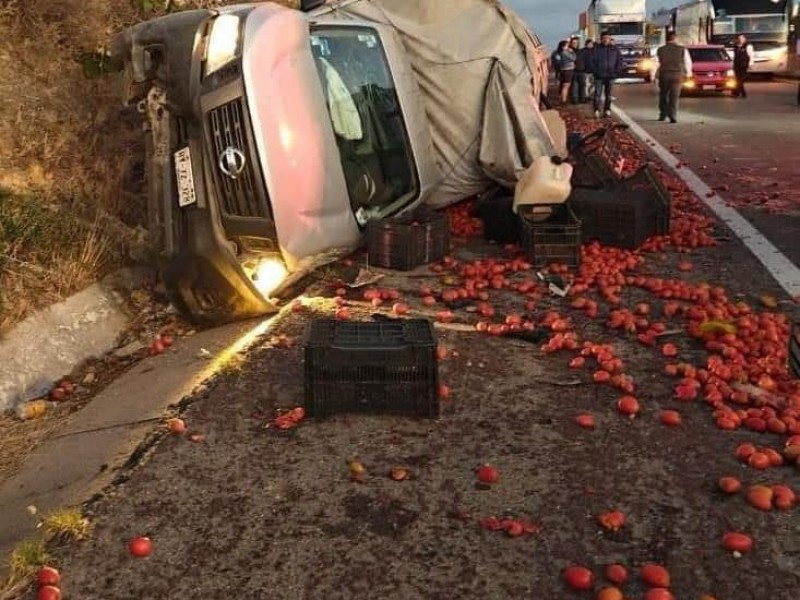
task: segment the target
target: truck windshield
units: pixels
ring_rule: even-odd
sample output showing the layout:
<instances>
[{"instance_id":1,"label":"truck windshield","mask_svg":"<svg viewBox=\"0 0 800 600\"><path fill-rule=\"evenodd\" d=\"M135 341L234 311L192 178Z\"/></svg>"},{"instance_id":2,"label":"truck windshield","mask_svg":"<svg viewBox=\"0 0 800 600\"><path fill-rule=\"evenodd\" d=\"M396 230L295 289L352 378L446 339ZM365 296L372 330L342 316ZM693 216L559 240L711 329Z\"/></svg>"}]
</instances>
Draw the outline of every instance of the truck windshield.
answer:
<instances>
[{"instance_id":1,"label":"truck windshield","mask_svg":"<svg viewBox=\"0 0 800 600\"><path fill-rule=\"evenodd\" d=\"M770 15L756 16L748 15L746 16L738 16L718 18L713 25L714 35L729 35L742 33L749 34L782 34L788 32L788 27L784 15Z\"/></svg>"},{"instance_id":2,"label":"truck windshield","mask_svg":"<svg viewBox=\"0 0 800 600\"><path fill-rule=\"evenodd\" d=\"M311 45L340 154L352 207L361 225L369 218L378 218L397 211L417 196L419 186L405 122L398 99L397 91L381 41L376 31L366 27L336 26L323 26L312 29Z\"/></svg>"},{"instance_id":3,"label":"truck windshield","mask_svg":"<svg viewBox=\"0 0 800 600\"><path fill-rule=\"evenodd\" d=\"M608 31L612 37L619 36L643 36L644 26L642 22L622 22L618 23L604 23L600 24L601 31Z\"/></svg>"}]
</instances>

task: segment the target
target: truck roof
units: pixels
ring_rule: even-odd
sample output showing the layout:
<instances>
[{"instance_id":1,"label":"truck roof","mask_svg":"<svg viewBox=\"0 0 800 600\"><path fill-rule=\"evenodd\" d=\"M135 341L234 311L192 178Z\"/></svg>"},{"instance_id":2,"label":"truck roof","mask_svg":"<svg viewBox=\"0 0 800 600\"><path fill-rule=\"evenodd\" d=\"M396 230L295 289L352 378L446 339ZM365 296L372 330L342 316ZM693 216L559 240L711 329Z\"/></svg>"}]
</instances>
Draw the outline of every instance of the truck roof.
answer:
<instances>
[{"instance_id":1,"label":"truck roof","mask_svg":"<svg viewBox=\"0 0 800 600\"><path fill-rule=\"evenodd\" d=\"M786 9L787 0L710 0L716 12L723 10L730 14L783 14Z\"/></svg>"}]
</instances>

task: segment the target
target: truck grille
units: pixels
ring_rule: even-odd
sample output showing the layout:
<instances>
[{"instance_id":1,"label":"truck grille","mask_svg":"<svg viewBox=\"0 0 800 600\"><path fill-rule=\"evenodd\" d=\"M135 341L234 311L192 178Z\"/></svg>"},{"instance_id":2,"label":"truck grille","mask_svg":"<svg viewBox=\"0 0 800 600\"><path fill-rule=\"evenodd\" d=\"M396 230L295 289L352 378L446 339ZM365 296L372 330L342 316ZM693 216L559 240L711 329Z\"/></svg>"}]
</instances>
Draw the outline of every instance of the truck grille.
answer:
<instances>
[{"instance_id":1,"label":"truck grille","mask_svg":"<svg viewBox=\"0 0 800 600\"><path fill-rule=\"evenodd\" d=\"M266 204L257 192L256 163L257 158L252 147L242 99L237 99L211 110L207 116L214 164L215 180L221 207L224 214L230 216L263 218L268 216ZM219 163L220 158L228 147L240 151L244 157L243 171L234 179L222 172Z\"/></svg>"}]
</instances>

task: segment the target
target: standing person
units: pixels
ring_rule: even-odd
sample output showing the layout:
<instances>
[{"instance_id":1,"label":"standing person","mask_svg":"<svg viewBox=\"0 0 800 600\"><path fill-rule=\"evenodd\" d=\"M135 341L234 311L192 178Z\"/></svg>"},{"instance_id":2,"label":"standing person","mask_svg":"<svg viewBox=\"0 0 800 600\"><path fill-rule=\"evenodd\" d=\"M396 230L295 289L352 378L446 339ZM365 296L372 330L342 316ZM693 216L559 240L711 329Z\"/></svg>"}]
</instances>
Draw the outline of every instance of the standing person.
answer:
<instances>
[{"instance_id":1,"label":"standing person","mask_svg":"<svg viewBox=\"0 0 800 600\"><path fill-rule=\"evenodd\" d=\"M558 56L559 88L561 103L566 104L568 100L570 88L572 83L574 74L576 57L575 53L571 47L570 42L562 41L559 45Z\"/></svg>"},{"instance_id":2,"label":"standing person","mask_svg":"<svg viewBox=\"0 0 800 600\"><path fill-rule=\"evenodd\" d=\"M562 48L566 46L567 42L566 40L561 40L558 45L556 49L552 53L550 58L551 66L551 70L556 78L557 87L560 87L560 61Z\"/></svg>"},{"instance_id":3,"label":"standing person","mask_svg":"<svg viewBox=\"0 0 800 600\"><path fill-rule=\"evenodd\" d=\"M574 45L573 49L576 55L575 67L572 85L570 89L570 96L573 104L584 104L587 100L588 80L587 55L591 50L593 43L591 39L586 40L584 48L578 48L579 42L577 38L573 38Z\"/></svg>"},{"instance_id":4,"label":"standing person","mask_svg":"<svg viewBox=\"0 0 800 600\"><path fill-rule=\"evenodd\" d=\"M678 104L684 79L692 75L692 65L691 58L687 49L676 42L676 36L674 31L669 31L666 36L666 44L657 49L657 54L659 65L658 73L659 93L659 121L664 121L667 117L672 124L677 122Z\"/></svg>"},{"instance_id":5,"label":"standing person","mask_svg":"<svg viewBox=\"0 0 800 600\"><path fill-rule=\"evenodd\" d=\"M594 94L594 114L596 118L600 117L601 104L604 108L603 113L606 118L611 116L612 91L614 82L623 69L622 55L617 47L613 45L609 31L604 31L601 35L600 44L593 49L591 55L591 64L595 87Z\"/></svg>"},{"instance_id":6,"label":"standing person","mask_svg":"<svg viewBox=\"0 0 800 600\"><path fill-rule=\"evenodd\" d=\"M736 79L736 86L731 94L735 97L747 98L745 83L748 70L753 58L753 46L747 43L746 35L738 34L734 47L733 66Z\"/></svg>"}]
</instances>

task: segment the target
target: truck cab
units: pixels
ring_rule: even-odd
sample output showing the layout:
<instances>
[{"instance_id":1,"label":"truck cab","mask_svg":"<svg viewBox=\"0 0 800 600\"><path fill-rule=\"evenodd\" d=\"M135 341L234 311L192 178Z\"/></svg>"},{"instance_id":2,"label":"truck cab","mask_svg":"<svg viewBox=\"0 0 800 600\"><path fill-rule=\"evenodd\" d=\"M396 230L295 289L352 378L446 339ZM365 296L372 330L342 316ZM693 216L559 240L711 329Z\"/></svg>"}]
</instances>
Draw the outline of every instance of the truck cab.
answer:
<instances>
[{"instance_id":1,"label":"truck cab","mask_svg":"<svg viewBox=\"0 0 800 600\"><path fill-rule=\"evenodd\" d=\"M540 41L507 9L480 1L440 4L433 10L391 0L376 3L342 0L327 3L302 1L303 11L268 2L177 12L136 25L114 39L113 58L124 71L126 103L138 106L146 127L149 232L164 282L174 305L193 321L216 323L275 311L277 294L309 271L359 246L366 224L410 210L431 198L463 198L488 186L486 172L513 185L517 174L540 153L552 156L555 145L537 108L539 91L544 89L547 73ZM413 66L408 42L382 15L394 11L415 27L412 37L428 33L438 39L431 52L447 44L446 23L453 23L449 39L453 49L472 49L462 42L465 21L481 21L484 48L502 52L470 87L443 86ZM480 137L489 141L497 130L500 142L481 147L470 141L483 128L483 98L495 98L493 131ZM454 81L476 61L464 59L443 75ZM527 70L529 78L519 78L520 66ZM504 119L503 106L516 113ZM503 69L504 61L516 62L512 68Z\"/></svg>"}]
</instances>

